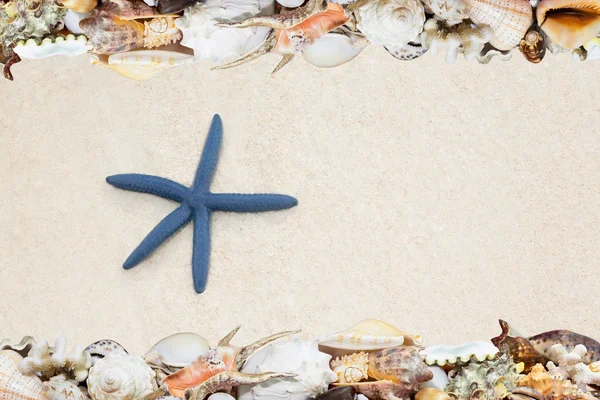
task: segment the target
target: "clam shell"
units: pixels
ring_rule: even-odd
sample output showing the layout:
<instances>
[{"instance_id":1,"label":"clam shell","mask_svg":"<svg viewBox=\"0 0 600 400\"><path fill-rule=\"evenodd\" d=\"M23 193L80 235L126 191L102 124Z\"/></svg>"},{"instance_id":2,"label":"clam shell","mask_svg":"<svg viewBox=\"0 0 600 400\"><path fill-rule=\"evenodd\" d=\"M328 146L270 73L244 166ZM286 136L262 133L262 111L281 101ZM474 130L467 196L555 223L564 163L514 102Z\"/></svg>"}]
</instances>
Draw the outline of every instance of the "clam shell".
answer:
<instances>
[{"instance_id":1,"label":"clam shell","mask_svg":"<svg viewBox=\"0 0 600 400\"><path fill-rule=\"evenodd\" d=\"M201 336L194 333L187 332L183 332L168 336L162 339L153 346L151 348L143 358L148 364L167 369L171 367L182 368L194 361L200 356L205 354L210 350L210 346L208 340Z\"/></svg>"},{"instance_id":2,"label":"clam shell","mask_svg":"<svg viewBox=\"0 0 600 400\"><path fill-rule=\"evenodd\" d=\"M29 39L26 41L19 41L14 48L15 53L17 53L21 59L42 59L54 56L62 55L71 57L84 54L91 50L92 46L87 44L87 38L83 35L75 36L71 34L64 37L60 36L53 38L45 38L39 42L33 39Z\"/></svg>"},{"instance_id":3,"label":"clam shell","mask_svg":"<svg viewBox=\"0 0 600 400\"><path fill-rule=\"evenodd\" d=\"M489 26L494 30L494 37L490 40L490 44L499 50L508 50L517 47L532 23L533 17L533 12L529 0L464 0L466 4L465 12L476 25L480 27L484 25Z\"/></svg>"},{"instance_id":4,"label":"clam shell","mask_svg":"<svg viewBox=\"0 0 600 400\"><path fill-rule=\"evenodd\" d=\"M598 35L600 31L600 2L597 0L543 0L538 6L536 10L537 21L539 25L553 43L557 44L566 49L574 49L584 44Z\"/></svg>"},{"instance_id":5,"label":"clam shell","mask_svg":"<svg viewBox=\"0 0 600 400\"><path fill-rule=\"evenodd\" d=\"M339 66L350 61L360 54L366 46L368 42L360 46L356 44L347 36L343 34L330 32L318 39L312 44L305 47L302 53L305 60L314 65L321 68L327 68Z\"/></svg>"},{"instance_id":6,"label":"clam shell","mask_svg":"<svg viewBox=\"0 0 600 400\"><path fill-rule=\"evenodd\" d=\"M500 350L509 354L515 363L524 362L524 373L527 374L535 364L544 364L548 361L546 357L542 356L525 337L511 331L509 324L505 321L499 320L502 332L499 336L491 339L492 343Z\"/></svg>"},{"instance_id":7,"label":"clam shell","mask_svg":"<svg viewBox=\"0 0 600 400\"><path fill-rule=\"evenodd\" d=\"M596 361L600 361L600 343L592 338L567 330L555 330L536 335L529 338L529 341L538 352L544 356L555 362L558 360L552 360L550 350L553 345L558 344L562 344L569 353L574 350L576 346L580 344L586 346L587 352L582 358L582 362L589 364Z\"/></svg>"},{"instance_id":8,"label":"clam shell","mask_svg":"<svg viewBox=\"0 0 600 400\"><path fill-rule=\"evenodd\" d=\"M23 358L19 353L11 350L0 350L0 398L4 400L47 400L46 394L46 390L40 378L35 375L25 375L21 373L18 367Z\"/></svg>"},{"instance_id":9,"label":"clam shell","mask_svg":"<svg viewBox=\"0 0 600 400\"><path fill-rule=\"evenodd\" d=\"M19 343L12 343L12 341L8 339L5 339L0 342L0 350L11 350L16 352L23 357L26 357L29 352L36 341L33 337L29 336L25 336Z\"/></svg>"},{"instance_id":10,"label":"clam shell","mask_svg":"<svg viewBox=\"0 0 600 400\"><path fill-rule=\"evenodd\" d=\"M345 330L329 335L320 341L319 346L324 351L335 356L343 355L361 351L374 351L397 346L404 345L411 346L420 344L420 336L407 334L387 323L373 319L366 319Z\"/></svg>"},{"instance_id":11,"label":"clam shell","mask_svg":"<svg viewBox=\"0 0 600 400\"><path fill-rule=\"evenodd\" d=\"M92 65L103 65L108 67L123 76L136 80L146 80L151 78L168 69L190 63L194 60L192 55L177 52L160 50L137 50L124 53L114 54L108 57L106 61L96 55L92 55Z\"/></svg>"},{"instance_id":12,"label":"clam shell","mask_svg":"<svg viewBox=\"0 0 600 400\"><path fill-rule=\"evenodd\" d=\"M466 363L474 359L481 362L487 360L492 359L498 354L499 350L491 342L469 342L463 344L454 346L444 345L434 345L426 347L420 354L425 357L425 362L429 365L436 365L440 366L451 365L459 363Z\"/></svg>"}]
</instances>

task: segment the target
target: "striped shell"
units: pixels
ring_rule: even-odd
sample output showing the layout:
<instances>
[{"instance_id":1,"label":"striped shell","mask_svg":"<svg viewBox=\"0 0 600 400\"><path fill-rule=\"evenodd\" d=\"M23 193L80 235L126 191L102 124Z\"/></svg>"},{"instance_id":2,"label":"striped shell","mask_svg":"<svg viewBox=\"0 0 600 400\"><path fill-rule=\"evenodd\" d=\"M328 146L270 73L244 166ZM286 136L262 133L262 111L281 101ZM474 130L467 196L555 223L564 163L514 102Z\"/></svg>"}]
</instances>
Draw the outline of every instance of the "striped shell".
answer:
<instances>
[{"instance_id":1,"label":"striped shell","mask_svg":"<svg viewBox=\"0 0 600 400\"><path fill-rule=\"evenodd\" d=\"M519 46L521 40L525 35L532 23L533 11L529 0L465 0L466 6L466 13L479 28L484 25L489 26L494 30L494 36L489 43L499 50L509 50Z\"/></svg>"},{"instance_id":2,"label":"striped shell","mask_svg":"<svg viewBox=\"0 0 600 400\"><path fill-rule=\"evenodd\" d=\"M19 362L24 358L13 350L2 350L0 353L0 398L3 400L48 400L45 394L46 390L40 378L34 375L29 376L21 373L18 368Z\"/></svg>"}]
</instances>

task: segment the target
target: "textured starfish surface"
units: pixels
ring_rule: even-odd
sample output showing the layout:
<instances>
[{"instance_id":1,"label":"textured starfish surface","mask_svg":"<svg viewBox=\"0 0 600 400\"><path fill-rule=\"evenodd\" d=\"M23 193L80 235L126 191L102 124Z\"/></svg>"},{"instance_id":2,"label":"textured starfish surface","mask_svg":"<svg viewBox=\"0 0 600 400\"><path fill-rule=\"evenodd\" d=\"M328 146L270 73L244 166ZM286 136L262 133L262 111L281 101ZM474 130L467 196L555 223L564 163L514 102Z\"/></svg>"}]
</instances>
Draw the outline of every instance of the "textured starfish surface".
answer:
<instances>
[{"instance_id":1,"label":"textured starfish surface","mask_svg":"<svg viewBox=\"0 0 600 400\"><path fill-rule=\"evenodd\" d=\"M295 198L286 195L270 194L210 193L210 185L217 165L222 139L222 122L219 116L215 115L206 141L193 184L190 188L166 178L141 174L123 174L106 177L108 183L120 189L151 194L180 203L180 206L163 219L144 239L123 264L124 269L133 268L147 257L173 234L188 223L193 222L194 233L193 239L192 271L194 287L198 294L206 290L210 255L210 216L213 211L246 212L259 212L281 210L296 206L298 202Z\"/></svg>"}]
</instances>

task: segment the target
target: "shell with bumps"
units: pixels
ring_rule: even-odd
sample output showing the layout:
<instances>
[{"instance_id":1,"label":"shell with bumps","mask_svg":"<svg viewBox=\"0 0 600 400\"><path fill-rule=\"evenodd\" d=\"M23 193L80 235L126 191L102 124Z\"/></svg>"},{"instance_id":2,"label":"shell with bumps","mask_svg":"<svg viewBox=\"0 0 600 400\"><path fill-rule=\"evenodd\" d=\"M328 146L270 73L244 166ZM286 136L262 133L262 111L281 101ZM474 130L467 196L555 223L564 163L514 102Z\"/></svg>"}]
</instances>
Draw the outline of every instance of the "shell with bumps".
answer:
<instances>
[{"instance_id":1,"label":"shell with bumps","mask_svg":"<svg viewBox=\"0 0 600 400\"><path fill-rule=\"evenodd\" d=\"M93 400L101 400L138 399L152 393L157 390L155 379L155 372L138 356L126 354L112 354L102 359L99 359L90 370L87 381L89 393Z\"/></svg>"},{"instance_id":2,"label":"shell with bumps","mask_svg":"<svg viewBox=\"0 0 600 400\"><path fill-rule=\"evenodd\" d=\"M0 394L2 399L19 400L48 400L45 394L46 390L40 378L35 375L26 375L21 372L18 367L23 358L19 353L11 350L0 350Z\"/></svg>"},{"instance_id":3,"label":"shell with bumps","mask_svg":"<svg viewBox=\"0 0 600 400\"><path fill-rule=\"evenodd\" d=\"M360 31L375 45L391 46L402 46L416 39L423 29L423 25L425 21L425 16L423 4L417 0L374 0L361 7L356 10L357 26Z\"/></svg>"},{"instance_id":4,"label":"shell with bumps","mask_svg":"<svg viewBox=\"0 0 600 400\"><path fill-rule=\"evenodd\" d=\"M12 0L0 6L0 44L6 49L19 40L26 40L30 38L41 38L47 35L55 33L62 27L62 20L67 10L52 0L42 0L35 7L31 7L31 2L27 0Z\"/></svg>"},{"instance_id":5,"label":"shell with bumps","mask_svg":"<svg viewBox=\"0 0 600 400\"><path fill-rule=\"evenodd\" d=\"M465 11L468 16L477 26L490 26L494 31L494 35L490 42L490 44L499 50L508 50L517 47L531 25L533 20L533 11L529 0L465 0L466 6Z\"/></svg>"}]
</instances>

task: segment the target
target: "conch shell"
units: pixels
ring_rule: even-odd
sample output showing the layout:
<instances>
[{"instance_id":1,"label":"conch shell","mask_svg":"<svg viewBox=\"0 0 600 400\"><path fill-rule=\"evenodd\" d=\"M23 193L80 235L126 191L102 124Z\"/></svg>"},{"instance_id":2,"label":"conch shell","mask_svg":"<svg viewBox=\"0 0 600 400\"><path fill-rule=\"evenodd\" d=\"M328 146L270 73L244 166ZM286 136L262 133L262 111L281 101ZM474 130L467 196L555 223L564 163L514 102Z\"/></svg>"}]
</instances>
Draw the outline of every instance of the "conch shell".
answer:
<instances>
[{"instance_id":1,"label":"conch shell","mask_svg":"<svg viewBox=\"0 0 600 400\"><path fill-rule=\"evenodd\" d=\"M0 398L14 400L48 400L45 394L46 390L40 378L35 375L25 375L21 373L18 366L23 358L19 353L11 350L0 350Z\"/></svg>"},{"instance_id":2,"label":"conch shell","mask_svg":"<svg viewBox=\"0 0 600 400\"><path fill-rule=\"evenodd\" d=\"M91 11L98 5L98 0L61 0L61 4L68 9L81 13L86 13Z\"/></svg>"},{"instance_id":3,"label":"conch shell","mask_svg":"<svg viewBox=\"0 0 600 400\"><path fill-rule=\"evenodd\" d=\"M419 0L373 0L356 10L357 27L373 44L387 46L401 46L415 40L422 31L425 20L424 8L422 4Z\"/></svg>"},{"instance_id":4,"label":"conch shell","mask_svg":"<svg viewBox=\"0 0 600 400\"><path fill-rule=\"evenodd\" d=\"M597 36L600 31L600 2L597 0L543 0L538 6L536 12L537 20L539 25L544 31L552 42L566 49L573 49L578 47Z\"/></svg>"},{"instance_id":5,"label":"conch shell","mask_svg":"<svg viewBox=\"0 0 600 400\"><path fill-rule=\"evenodd\" d=\"M90 370L87 382L90 396L95 400L122 400L139 399L150 394L157 390L157 386L155 380L155 372L140 357L127 354L112 354L102 359L100 358Z\"/></svg>"},{"instance_id":6,"label":"conch shell","mask_svg":"<svg viewBox=\"0 0 600 400\"><path fill-rule=\"evenodd\" d=\"M521 378L518 382L518 386L525 386L536 390L545 396L549 396L552 393L554 380L553 379L542 364L537 364L530 370L529 374Z\"/></svg>"},{"instance_id":7,"label":"conch shell","mask_svg":"<svg viewBox=\"0 0 600 400\"><path fill-rule=\"evenodd\" d=\"M542 356L531 344L526 338L519 334L514 332L506 321L499 320L502 332L499 336L491 339L492 343L500 350L508 353L516 363L523 362L524 364L524 373L528 373L534 365L547 362L546 357Z\"/></svg>"},{"instance_id":8,"label":"conch shell","mask_svg":"<svg viewBox=\"0 0 600 400\"><path fill-rule=\"evenodd\" d=\"M465 0L466 6L465 12L477 26L490 26L494 31L494 35L490 42L490 44L499 50L509 50L518 46L521 40L525 35L533 20L533 12L529 0Z\"/></svg>"}]
</instances>

